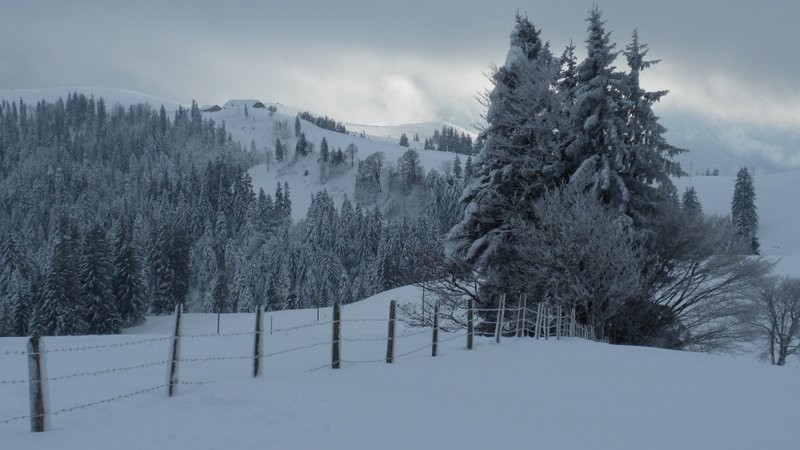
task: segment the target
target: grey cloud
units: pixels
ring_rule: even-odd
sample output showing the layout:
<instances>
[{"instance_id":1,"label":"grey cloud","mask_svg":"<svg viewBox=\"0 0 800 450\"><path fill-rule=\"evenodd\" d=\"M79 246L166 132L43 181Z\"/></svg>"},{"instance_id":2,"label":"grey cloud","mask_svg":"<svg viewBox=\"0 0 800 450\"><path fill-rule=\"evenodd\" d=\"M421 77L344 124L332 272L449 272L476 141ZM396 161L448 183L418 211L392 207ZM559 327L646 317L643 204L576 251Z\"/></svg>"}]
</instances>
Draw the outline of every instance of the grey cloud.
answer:
<instances>
[{"instance_id":1,"label":"grey cloud","mask_svg":"<svg viewBox=\"0 0 800 450\"><path fill-rule=\"evenodd\" d=\"M515 11L527 12L557 53L572 37L582 53L586 13L595 0L556 2L546 0L436 1L409 0L400 2L306 0L302 2L242 1L103 1L65 2L53 0L32 2L4 2L0 23L0 88L92 85L127 88L178 101L222 102L232 97L258 97L296 105L349 120L386 122L444 118L469 127L478 119L482 109L473 97L488 85L481 73L504 60ZM634 27L652 47L651 56L665 60L649 79L648 87L674 91L656 111L676 115L692 112L712 129L709 118L745 125L782 121L779 132L790 143L794 136L786 130L794 126L800 94L796 77L800 70L800 59L795 57L796 25L800 20L800 2L785 0L749 2L678 0L647 2L636 0L605 0L599 3L619 49L624 48ZM730 79L730 84L710 93L708 79ZM401 83L408 83L407 99L394 98ZM753 104L753 114L741 104Z\"/></svg>"}]
</instances>

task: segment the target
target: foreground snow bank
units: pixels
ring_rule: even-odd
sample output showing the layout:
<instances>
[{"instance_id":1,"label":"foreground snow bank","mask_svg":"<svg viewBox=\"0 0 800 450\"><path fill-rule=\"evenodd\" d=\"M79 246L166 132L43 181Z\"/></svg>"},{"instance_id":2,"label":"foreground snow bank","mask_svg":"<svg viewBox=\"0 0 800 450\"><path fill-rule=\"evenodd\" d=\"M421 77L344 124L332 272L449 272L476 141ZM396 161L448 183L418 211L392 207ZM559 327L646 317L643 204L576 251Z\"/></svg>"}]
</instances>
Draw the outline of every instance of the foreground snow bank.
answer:
<instances>
[{"instance_id":1,"label":"foreground snow bank","mask_svg":"<svg viewBox=\"0 0 800 450\"><path fill-rule=\"evenodd\" d=\"M265 324L274 328L264 341L265 354L321 342L320 346L265 358L263 378L250 378L250 359L184 362L180 368L180 380L212 383L180 385L177 397L167 398L163 389L55 416L49 432L32 435L25 420L0 425L3 449L125 449L156 448L188 449L251 448L309 449L510 448L709 449L797 448L800 437L793 415L800 395L799 370L701 354L607 345L578 340L544 341L506 339L498 346L489 339L477 339L476 349L467 352L463 336L444 333L439 357L430 358L428 332L397 339L397 353L424 348L389 365L344 363L341 370L309 370L329 363L330 309L321 310L319 326L314 310L268 313ZM385 353L386 322L377 320L386 316L389 300L419 301L419 290L407 286L343 308L342 357L345 361L381 359ZM240 334L252 329L253 315L223 315L220 338L216 335L216 315L188 314L184 325L183 357L188 360L220 356L247 356L252 349L252 335ZM78 377L51 382L51 411L165 383L166 364L111 374ZM136 345L77 351L48 353L49 377L167 360L167 341L154 341ZM166 337L171 330L171 317L155 318L121 336L46 338L49 350L89 345L103 345ZM25 357L2 354L23 348L23 339L0 339L0 380L26 378ZM0 383L0 419L27 413L27 385ZM416 333L401 326L398 334Z\"/></svg>"}]
</instances>

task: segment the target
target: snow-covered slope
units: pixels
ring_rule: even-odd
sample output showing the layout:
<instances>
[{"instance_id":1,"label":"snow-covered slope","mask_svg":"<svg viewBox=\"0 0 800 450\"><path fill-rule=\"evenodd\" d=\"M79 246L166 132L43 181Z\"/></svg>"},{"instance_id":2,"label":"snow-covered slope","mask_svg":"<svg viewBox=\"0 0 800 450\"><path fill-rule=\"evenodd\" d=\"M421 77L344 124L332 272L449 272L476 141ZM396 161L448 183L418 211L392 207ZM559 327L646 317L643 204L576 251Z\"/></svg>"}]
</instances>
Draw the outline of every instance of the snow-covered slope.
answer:
<instances>
[{"instance_id":1,"label":"snow-covered slope","mask_svg":"<svg viewBox=\"0 0 800 450\"><path fill-rule=\"evenodd\" d=\"M397 338L396 355L423 348L388 365L381 361L385 354L386 321L370 321L387 317L389 300L419 301L419 290L406 286L342 308L342 360L373 360L377 362L359 364L345 362L339 371L324 367L330 359L330 309L322 310L319 324L314 310L267 313L264 352L268 354L296 347L310 347L265 358L262 378L251 378L252 333L252 315L222 315L220 337L216 337L216 315L185 315L179 376L184 382L173 399L165 396L166 366L172 317L150 318L145 325L127 331L126 335L44 338L49 350L122 344L143 339L164 339L135 345L46 353L49 377L158 363L151 367L56 380L49 383L51 412L148 388L156 390L52 416L52 431L32 435L25 420L0 425L3 449L130 449L153 448L192 449L248 448L305 449L327 448L366 449L452 448L644 449L796 449L800 436L793 417L800 391L800 370L702 354L608 345L573 339L554 340L506 339L499 345L487 338L478 338L476 348L467 352L462 334L443 333L439 357L430 358L430 330L398 329L398 335L422 331L418 335ZM4 354L24 349L24 339L0 338L0 380L26 379L26 356ZM0 420L28 413L27 384L0 384ZM304 323L310 327L286 330Z\"/></svg>"},{"instance_id":2,"label":"snow-covered slope","mask_svg":"<svg viewBox=\"0 0 800 450\"><path fill-rule=\"evenodd\" d=\"M255 189L263 188L266 193L274 193L277 183L289 183L292 201L292 216L296 220L304 217L311 202L311 195L326 189L338 206L346 195L353 199L357 163L373 153L382 152L385 156L385 164L395 163L408 149L399 145L397 140L368 134L362 138L359 132L350 131L347 135L321 128L305 120L301 120L302 131L309 142L314 143L314 153L293 162L295 143L294 122L298 109L284 105L265 103L265 107L274 106L276 111L252 107L258 100L232 100L223 105L220 111L203 113L204 117L212 119L219 124L224 122L227 130L236 140L249 147L252 143L260 150L274 150L275 142L278 137L288 148L288 162L257 166L250 171ZM343 173L322 181L318 159L320 145L324 137L330 148L345 151L352 142L358 149L352 168L349 163ZM442 167L443 163L453 161L455 154L419 149L420 159L426 170ZM408 133L415 129L415 124L396 126L392 129ZM432 123L417 129L434 131ZM428 136L419 135L422 140ZM372 127L379 130L384 127Z\"/></svg>"},{"instance_id":3,"label":"snow-covered slope","mask_svg":"<svg viewBox=\"0 0 800 450\"><path fill-rule=\"evenodd\" d=\"M474 132L463 128L448 122L440 121L430 121L417 123L394 125L370 125L364 124L344 123L347 129L357 134L362 132L374 138L381 138L387 142L392 143L398 143L401 135L404 133L408 136L410 148L422 149L424 144L424 140L433 136L436 130L440 131L445 126L455 129L460 134L466 134L471 136L474 140L478 135ZM416 134L420 140L416 142L412 139Z\"/></svg>"}]
</instances>

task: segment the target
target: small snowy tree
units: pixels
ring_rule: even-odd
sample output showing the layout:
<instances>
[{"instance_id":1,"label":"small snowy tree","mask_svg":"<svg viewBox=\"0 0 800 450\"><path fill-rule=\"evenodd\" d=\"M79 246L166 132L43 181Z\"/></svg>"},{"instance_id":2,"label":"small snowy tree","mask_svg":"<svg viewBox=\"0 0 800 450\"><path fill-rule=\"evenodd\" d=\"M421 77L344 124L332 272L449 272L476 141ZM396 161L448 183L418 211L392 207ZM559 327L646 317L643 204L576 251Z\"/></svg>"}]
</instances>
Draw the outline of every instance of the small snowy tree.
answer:
<instances>
[{"instance_id":1,"label":"small snowy tree","mask_svg":"<svg viewBox=\"0 0 800 450\"><path fill-rule=\"evenodd\" d=\"M702 207L697 197L696 189L692 186L690 187L687 187L682 197L682 207L684 211L691 215L696 216L702 216Z\"/></svg>"}]
</instances>

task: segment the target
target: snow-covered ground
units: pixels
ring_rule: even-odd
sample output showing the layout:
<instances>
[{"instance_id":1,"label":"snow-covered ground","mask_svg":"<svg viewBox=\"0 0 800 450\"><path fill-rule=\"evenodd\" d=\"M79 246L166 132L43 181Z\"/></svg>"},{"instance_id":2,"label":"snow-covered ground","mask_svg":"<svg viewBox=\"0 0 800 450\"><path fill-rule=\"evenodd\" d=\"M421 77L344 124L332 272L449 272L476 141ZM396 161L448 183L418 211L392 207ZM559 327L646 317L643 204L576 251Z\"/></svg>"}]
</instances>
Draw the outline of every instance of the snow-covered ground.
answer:
<instances>
[{"instance_id":1,"label":"snow-covered ground","mask_svg":"<svg viewBox=\"0 0 800 450\"><path fill-rule=\"evenodd\" d=\"M137 345L46 354L49 377L154 363L158 365L141 369L60 380L50 382L51 412L152 387L151 392L53 416L51 431L32 435L25 420L0 425L3 449L128 449L161 448L184 449L259 448L292 449L527 448L658 449L796 449L800 436L793 417L800 392L800 370L704 354L607 345L575 339L541 341L505 339L499 346L490 339L480 337L474 350L466 351L464 335L443 333L439 357L430 357L429 330L397 340L396 354L423 348L388 365L382 362L358 364L345 362L342 368L308 371L330 362L330 310L323 310L317 326L315 310L267 313L264 350L267 354L289 348L320 344L315 347L265 358L263 377L251 378L252 360L190 361L180 366L180 380L212 383L179 385L177 396L168 399L164 389L171 317L150 318L146 324L118 336L45 338L47 350L165 338ZM389 300L419 301L419 290L406 286L342 308L343 360L381 360L385 355L386 321L348 321L352 319L381 319L387 316ZM183 334L200 336L183 338L182 359L248 356L252 350L252 334L217 337L215 315L185 315ZM2 354L24 348L24 339L0 339L0 380L25 379L26 357ZM27 384L0 384L0 419L27 414ZM223 315L221 334L252 331L253 315ZM277 330L304 324L313 326L291 331ZM398 335L417 331L400 326ZM350 340L374 338L378 341L354 342Z\"/></svg>"}]
</instances>

